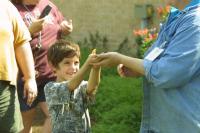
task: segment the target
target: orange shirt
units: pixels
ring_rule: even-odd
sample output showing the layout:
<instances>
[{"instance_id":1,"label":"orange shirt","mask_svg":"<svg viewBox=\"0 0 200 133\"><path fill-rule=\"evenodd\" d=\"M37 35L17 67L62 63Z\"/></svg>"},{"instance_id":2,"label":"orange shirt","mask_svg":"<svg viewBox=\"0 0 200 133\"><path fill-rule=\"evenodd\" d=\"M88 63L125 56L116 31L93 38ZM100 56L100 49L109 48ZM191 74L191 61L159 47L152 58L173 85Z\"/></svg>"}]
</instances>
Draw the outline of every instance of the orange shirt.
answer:
<instances>
[{"instance_id":1,"label":"orange shirt","mask_svg":"<svg viewBox=\"0 0 200 133\"><path fill-rule=\"evenodd\" d=\"M0 0L0 80L12 81L11 82L11 84L16 85L16 79L18 70L17 63L15 56L15 49L21 45L31 40L30 34L20 15L15 7L11 4L10 5L10 1L6 0Z\"/></svg>"}]
</instances>

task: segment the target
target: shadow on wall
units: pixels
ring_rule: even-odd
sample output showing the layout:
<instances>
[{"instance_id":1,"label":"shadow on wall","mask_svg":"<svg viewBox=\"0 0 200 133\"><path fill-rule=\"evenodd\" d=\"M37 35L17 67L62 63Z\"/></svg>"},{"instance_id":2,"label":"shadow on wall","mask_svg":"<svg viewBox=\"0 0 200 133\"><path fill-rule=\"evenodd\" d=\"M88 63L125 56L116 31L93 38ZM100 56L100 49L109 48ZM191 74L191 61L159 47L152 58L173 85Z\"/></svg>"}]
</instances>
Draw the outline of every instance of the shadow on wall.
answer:
<instances>
[{"instance_id":1,"label":"shadow on wall","mask_svg":"<svg viewBox=\"0 0 200 133\"><path fill-rule=\"evenodd\" d=\"M82 41L78 41L78 45L79 43L80 47L85 48L89 48L91 50L95 48L97 49L98 53L111 51L115 51L120 53L124 53L123 54L135 57L137 54L137 46L133 45L133 42L131 46L130 44L130 42L128 38L129 37L125 37L117 46L118 46L116 50L110 50L110 48L109 47L111 42L110 41L108 36L100 34L97 30L95 33L89 33L89 36L84 38Z\"/></svg>"}]
</instances>

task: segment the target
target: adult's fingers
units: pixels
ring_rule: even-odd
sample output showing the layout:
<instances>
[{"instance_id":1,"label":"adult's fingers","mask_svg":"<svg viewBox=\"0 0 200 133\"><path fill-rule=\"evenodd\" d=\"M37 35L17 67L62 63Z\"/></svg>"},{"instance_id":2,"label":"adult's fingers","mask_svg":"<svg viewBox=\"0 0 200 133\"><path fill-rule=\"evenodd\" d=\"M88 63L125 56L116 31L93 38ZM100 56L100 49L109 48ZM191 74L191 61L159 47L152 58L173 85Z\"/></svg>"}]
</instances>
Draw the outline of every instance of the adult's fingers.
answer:
<instances>
[{"instance_id":1,"label":"adult's fingers","mask_svg":"<svg viewBox=\"0 0 200 133\"><path fill-rule=\"evenodd\" d=\"M23 98L26 98L28 93L26 89L24 87L23 92Z\"/></svg>"},{"instance_id":2,"label":"adult's fingers","mask_svg":"<svg viewBox=\"0 0 200 133\"><path fill-rule=\"evenodd\" d=\"M119 64L117 67L118 75L119 73L120 77L124 77L124 73L122 68L123 66L123 64Z\"/></svg>"},{"instance_id":3,"label":"adult's fingers","mask_svg":"<svg viewBox=\"0 0 200 133\"><path fill-rule=\"evenodd\" d=\"M97 59L103 59L107 57L107 53L101 53L97 55Z\"/></svg>"},{"instance_id":4,"label":"adult's fingers","mask_svg":"<svg viewBox=\"0 0 200 133\"><path fill-rule=\"evenodd\" d=\"M101 60L95 63L93 63L94 66L98 66L107 67L108 66L107 61L106 59L102 60Z\"/></svg>"},{"instance_id":5,"label":"adult's fingers","mask_svg":"<svg viewBox=\"0 0 200 133\"><path fill-rule=\"evenodd\" d=\"M72 19L69 19L67 20L69 24L72 24Z\"/></svg>"},{"instance_id":6,"label":"adult's fingers","mask_svg":"<svg viewBox=\"0 0 200 133\"><path fill-rule=\"evenodd\" d=\"M31 105L34 99L34 95L33 97L34 94L30 92L28 93L27 104L30 105Z\"/></svg>"},{"instance_id":7,"label":"adult's fingers","mask_svg":"<svg viewBox=\"0 0 200 133\"><path fill-rule=\"evenodd\" d=\"M29 105L31 105L36 98L37 96L38 95L33 92L28 92L27 103Z\"/></svg>"}]
</instances>

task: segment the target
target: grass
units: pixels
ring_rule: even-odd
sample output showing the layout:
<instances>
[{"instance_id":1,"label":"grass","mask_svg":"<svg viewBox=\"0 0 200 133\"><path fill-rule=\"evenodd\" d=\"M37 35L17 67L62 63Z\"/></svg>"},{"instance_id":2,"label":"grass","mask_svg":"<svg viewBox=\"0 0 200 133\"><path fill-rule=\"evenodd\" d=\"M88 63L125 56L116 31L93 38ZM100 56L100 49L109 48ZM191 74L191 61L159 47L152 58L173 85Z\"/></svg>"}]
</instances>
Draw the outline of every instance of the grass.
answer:
<instances>
[{"instance_id":1,"label":"grass","mask_svg":"<svg viewBox=\"0 0 200 133\"><path fill-rule=\"evenodd\" d=\"M102 81L97 94L96 100L96 104L92 107L90 111L91 113L91 117L95 119L94 123L92 124L93 130L94 133L138 133L140 124L141 116L141 84L140 79L122 78L121 78L117 76L106 76L102 78Z\"/></svg>"}]
</instances>

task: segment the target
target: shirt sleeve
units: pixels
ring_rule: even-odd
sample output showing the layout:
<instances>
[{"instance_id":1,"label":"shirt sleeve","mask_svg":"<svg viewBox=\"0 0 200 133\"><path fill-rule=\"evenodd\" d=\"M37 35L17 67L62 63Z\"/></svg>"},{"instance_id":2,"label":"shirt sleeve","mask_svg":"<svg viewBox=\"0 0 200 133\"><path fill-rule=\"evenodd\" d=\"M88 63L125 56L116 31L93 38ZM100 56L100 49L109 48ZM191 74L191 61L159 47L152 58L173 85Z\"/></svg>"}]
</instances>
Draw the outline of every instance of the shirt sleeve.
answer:
<instances>
[{"instance_id":1,"label":"shirt sleeve","mask_svg":"<svg viewBox=\"0 0 200 133\"><path fill-rule=\"evenodd\" d=\"M172 88L181 86L186 84L193 78L197 75L200 74L199 69L200 71L200 26L195 24L190 25L192 24L189 22L185 22L183 25L179 26L179 27L176 31L175 35L171 38L171 40L168 45L161 57L153 61L153 62L146 59L144 59L144 61L145 75L148 81L152 83L154 87L161 88Z\"/></svg>"},{"instance_id":2,"label":"shirt sleeve","mask_svg":"<svg viewBox=\"0 0 200 133\"><path fill-rule=\"evenodd\" d=\"M31 39L31 37L29 31L18 11L14 5L11 6L13 7L9 9L12 10L12 16L11 16L13 27L13 32L15 37L14 40L15 47L17 47L26 43L30 41Z\"/></svg>"},{"instance_id":3,"label":"shirt sleeve","mask_svg":"<svg viewBox=\"0 0 200 133\"><path fill-rule=\"evenodd\" d=\"M95 100L95 95L90 96L89 94L88 96L87 90L88 82L86 81L82 81L81 85L80 86L81 92L82 90L84 100L87 106L87 107L93 104L94 104Z\"/></svg>"}]
</instances>

